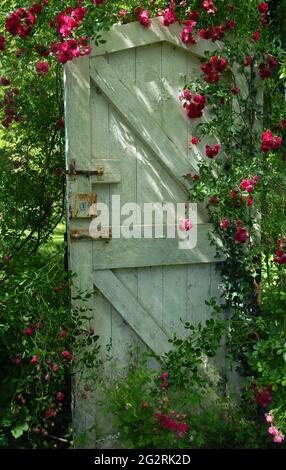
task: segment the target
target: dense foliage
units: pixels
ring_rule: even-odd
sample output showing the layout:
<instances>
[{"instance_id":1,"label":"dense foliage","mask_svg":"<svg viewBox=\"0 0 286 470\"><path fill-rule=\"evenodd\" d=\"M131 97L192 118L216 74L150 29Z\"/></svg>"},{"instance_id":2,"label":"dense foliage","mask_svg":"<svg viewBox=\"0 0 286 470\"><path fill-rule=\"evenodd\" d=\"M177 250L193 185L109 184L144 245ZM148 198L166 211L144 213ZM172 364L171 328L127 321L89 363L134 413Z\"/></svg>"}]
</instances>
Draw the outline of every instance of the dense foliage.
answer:
<instances>
[{"instance_id":1,"label":"dense foliage","mask_svg":"<svg viewBox=\"0 0 286 470\"><path fill-rule=\"evenodd\" d=\"M190 437L194 438L194 446L232 446L227 437L214 441L219 436L232 435L236 446L263 446L260 429L267 435L266 422L269 426L269 444L282 445L286 428L286 415L284 393L286 382L285 281L286 247L285 188L285 147L286 107L284 97L285 63L285 25L282 20L283 2L266 2L242 0L138 1L115 2L110 0L34 0L2 0L0 15L0 114L1 118L0 153L1 307L0 350L3 367L1 407L2 445L13 445L12 440L27 436L33 446L39 445L35 434L46 438L52 423L60 436L66 432L63 422L57 421L60 409L68 394L64 389L75 352L70 350L74 335L84 334L77 344L82 350L85 342L93 344L96 352L97 337L93 331L82 331L83 312L69 313L68 287L70 282L55 258L47 259L37 255L40 246L47 241L64 214L64 133L62 65L90 52L101 41L100 33L118 22L125 23L138 20L144 28L152 28L152 17L160 16L165 28L176 22L181 24L180 38L186 45L208 40L219 47L216 53L207 54L202 62L200 79L187 83L178 94L184 113L198 125L191 145L201 147L206 156L199 162L199 174L186 175L190 188L190 201L206 201L214 228L222 243L217 248L225 257L222 269L223 310L229 318L220 317L221 308L209 303L218 314L206 327L198 326L196 346L191 340L194 330L187 341L176 339L174 351L165 358L161 378L164 387L145 367L132 369L126 381L118 385L119 395L111 395L110 407L118 415L125 441L131 446L165 446L165 430L171 447L190 445ZM216 406L216 428L203 435L198 423L209 420L207 410L195 411L197 397L203 395L201 374L196 372L204 356L213 356L222 335L226 337L229 354L245 379L242 394L245 413L228 398ZM173 378L169 389L182 399L178 400L177 419L171 414L168 377ZM184 394L184 376L193 378L194 390ZM146 386L146 406L142 405L139 389ZM229 427L224 417L231 407L233 413ZM206 110L212 118L206 123L200 120ZM93 365L88 350L83 363ZM133 441L142 430L144 426L143 441ZM237 426L245 430L242 436L234 433ZM141 431L130 436L135 425ZM203 149L201 141L210 135ZM132 413L125 408L130 401Z\"/></svg>"},{"instance_id":2,"label":"dense foliage","mask_svg":"<svg viewBox=\"0 0 286 470\"><path fill-rule=\"evenodd\" d=\"M172 448L176 449L205 448L254 448L269 447L269 441L265 432L266 427L262 416L256 417L256 403L243 399L240 403L229 394L225 394L225 385L217 371L209 366L207 373L200 354L205 350L206 345L203 341L195 354L189 338L187 342L182 341L174 343L173 355L165 360L161 370L151 371L144 359L131 362L129 369L124 377L118 377L111 383L107 383L105 392L108 400L103 403L103 409L114 412L116 424L120 433L120 440L125 448L134 448L161 449ZM184 379L178 382L177 370L184 371ZM208 336L209 324L203 332Z\"/></svg>"},{"instance_id":3,"label":"dense foliage","mask_svg":"<svg viewBox=\"0 0 286 470\"><path fill-rule=\"evenodd\" d=\"M68 445L72 436L66 436L70 422L70 383L71 375L84 370L84 379L88 376L90 364L93 368L92 375L96 370L97 344L98 338L93 327L86 327L90 316L87 308L81 307L70 309L69 292L70 281L63 271L62 253L57 250L55 253L41 253L28 258L13 258L1 281L0 297L1 301L0 348L1 376L1 395L0 416L1 428L0 441L2 446L14 447L13 437L20 445L27 445L27 438L30 446L40 441L40 446ZM74 295L83 301L89 297L90 293L78 292ZM77 342L73 343L76 334Z\"/></svg>"}]
</instances>

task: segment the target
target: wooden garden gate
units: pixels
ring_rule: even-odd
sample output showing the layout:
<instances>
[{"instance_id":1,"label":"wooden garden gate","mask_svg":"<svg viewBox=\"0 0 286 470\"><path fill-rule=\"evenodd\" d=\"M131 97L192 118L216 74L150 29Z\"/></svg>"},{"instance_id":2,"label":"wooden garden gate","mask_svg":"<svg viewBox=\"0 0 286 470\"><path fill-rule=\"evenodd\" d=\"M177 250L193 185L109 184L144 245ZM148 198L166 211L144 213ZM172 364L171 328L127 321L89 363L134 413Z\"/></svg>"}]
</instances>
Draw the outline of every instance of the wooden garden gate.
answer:
<instances>
[{"instance_id":1,"label":"wooden garden gate","mask_svg":"<svg viewBox=\"0 0 286 470\"><path fill-rule=\"evenodd\" d=\"M80 288L96 291L90 307L94 310L94 324L103 345L112 339L113 353L122 367L127 363L129 346L137 341L159 354L169 349L168 339L174 331L182 331L181 319L195 323L206 319L209 314L205 300L219 295L214 253L208 239L210 228L203 208L198 209L198 243L194 250L179 250L177 239L158 238L154 239L112 239L112 233L105 234L109 239L92 239L89 234L90 221L96 214L96 204L104 202L110 205L112 196L120 195L121 203L136 202L141 206L146 202L187 202L188 195L183 174L196 171L197 162L205 145L204 139L197 147L190 148L188 143L199 120L188 120L179 102L179 88L183 85L185 77L192 79L199 73L200 58L206 49L213 49L213 44L206 41L197 45L184 45L179 38L181 28L177 24L166 29L158 19L154 19L150 29L143 28L139 23L117 26L105 35L106 43L94 48L90 57L76 60L66 65L66 112L69 226L69 249L70 269L77 274L77 282ZM81 431L94 423L93 403L81 403L76 407L75 418L76 425Z\"/></svg>"}]
</instances>

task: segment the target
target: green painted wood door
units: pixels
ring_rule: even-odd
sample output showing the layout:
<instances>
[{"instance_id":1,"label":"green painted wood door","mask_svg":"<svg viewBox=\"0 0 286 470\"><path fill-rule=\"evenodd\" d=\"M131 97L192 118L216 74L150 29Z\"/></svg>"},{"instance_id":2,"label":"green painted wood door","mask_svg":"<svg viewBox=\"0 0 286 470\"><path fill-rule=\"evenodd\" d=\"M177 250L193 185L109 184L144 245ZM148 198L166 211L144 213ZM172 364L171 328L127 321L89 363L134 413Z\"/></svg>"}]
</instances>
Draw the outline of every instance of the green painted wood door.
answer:
<instances>
[{"instance_id":1,"label":"green painted wood door","mask_svg":"<svg viewBox=\"0 0 286 470\"><path fill-rule=\"evenodd\" d=\"M100 202L111 203L112 196L120 195L121 203L136 202L142 207L145 202L187 202L188 196L183 175L196 170L205 142L190 149L188 143L198 121L188 121L178 99L180 86L184 83L184 76L193 78L199 69L199 57L205 52L198 46L186 46L178 40L179 27L163 28L158 20L154 20L152 28L147 30L137 23L116 27L106 35L106 43L94 49L91 57L80 59L66 66L67 167L74 164L83 174L68 175L69 239L70 269L77 273L77 283L83 289L96 289L90 305L94 312L94 325L104 346L112 339L113 353L122 368L127 364L129 348L136 342L160 354L169 348L168 339L174 331L183 332L180 319L194 323L205 320L209 314L204 301L212 296L219 296L218 283L214 254L208 240L209 225L203 207L198 208L198 243L196 249L183 252L178 247L178 240L126 239L95 240L88 237L92 213L88 208ZM214 46L206 42L206 49Z\"/></svg>"}]
</instances>

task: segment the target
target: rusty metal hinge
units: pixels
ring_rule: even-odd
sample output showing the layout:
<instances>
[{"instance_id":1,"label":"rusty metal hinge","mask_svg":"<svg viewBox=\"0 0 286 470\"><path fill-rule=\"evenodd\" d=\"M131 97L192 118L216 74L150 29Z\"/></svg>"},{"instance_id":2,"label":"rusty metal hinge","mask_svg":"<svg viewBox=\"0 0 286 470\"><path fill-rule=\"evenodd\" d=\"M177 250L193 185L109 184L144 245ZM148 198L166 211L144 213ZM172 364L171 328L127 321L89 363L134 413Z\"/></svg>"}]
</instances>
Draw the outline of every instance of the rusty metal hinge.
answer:
<instances>
[{"instance_id":1,"label":"rusty metal hinge","mask_svg":"<svg viewBox=\"0 0 286 470\"><path fill-rule=\"evenodd\" d=\"M103 240L107 243L112 240L112 232L111 228L109 229L91 233L89 231L82 229L74 229L70 230L70 237L71 241L81 240L85 239L90 240Z\"/></svg>"},{"instance_id":2,"label":"rusty metal hinge","mask_svg":"<svg viewBox=\"0 0 286 470\"><path fill-rule=\"evenodd\" d=\"M71 158L70 162L68 171L67 169L63 170L63 174L71 176L83 175L88 177L90 176L97 175L99 176L104 174L104 166L102 165L98 165L97 169L93 170L78 170L76 167L76 160Z\"/></svg>"}]
</instances>

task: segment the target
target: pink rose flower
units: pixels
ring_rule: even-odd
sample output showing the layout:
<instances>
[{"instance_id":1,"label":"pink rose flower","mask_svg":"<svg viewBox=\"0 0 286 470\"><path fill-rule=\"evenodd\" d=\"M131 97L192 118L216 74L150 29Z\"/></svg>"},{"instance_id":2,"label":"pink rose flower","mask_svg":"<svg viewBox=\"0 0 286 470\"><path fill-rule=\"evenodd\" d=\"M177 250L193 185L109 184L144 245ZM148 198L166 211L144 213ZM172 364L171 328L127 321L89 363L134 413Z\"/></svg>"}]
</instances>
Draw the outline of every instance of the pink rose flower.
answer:
<instances>
[{"instance_id":1,"label":"pink rose flower","mask_svg":"<svg viewBox=\"0 0 286 470\"><path fill-rule=\"evenodd\" d=\"M284 440L284 436L283 434L279 432L278 434L274 436L273 441L275 443L282 443Z\"/></svg>"},{"instance_id":2,"label":"pink rose flower","mask_svg":"<svg viewBox=\"0 0 286 470\"><path fill-rule=\"evenodd\" d=\"M152 25L150 18L150 11L146 10L142 10L138 15L138 19L139 21L143 26L147 28L151 27L151 23Z\"/></svg>"},{"instance_id":3,"label":"pink rose flower","mask_svg":"<svg viewBox=\"0 0 286 470\"><path fill-rule=\"evenodd\" d=\"M274 436L276 436L278 433L279 432L276 427L272 426L268 428L268 433Z\"/></svg>"},{"instance_id":4,"label":"pink rose flower","mask_svg":"<svg viewBox=\"0 0 286 470\"><path fill-rule=\"evenodd\" d=\"M229 226L229 219L225 218L221 221L220 226L220 227L223 231L224 230Z\"/></svg>"},{"instance_id":5,"label":"pink rose flower","mask_svg":"<svg viewBox=\"0 0 286 470\"><path fill-rule=\"evenodd\" d=\"M265 415L265 419L267 423L272 423L273 421L273 417L270 413L266 413Z\"/></svg>"},{"instance_id":6,"label":"pink rose flower","mask_svg":"<svg viewBox=\"0 0 286 470\"><path fill-rule=\"evenodd\" d=\"M189 219L183 219L182 223L179 226L179 230L182 231L190 231L193 227L193 225Z\"/></svg>"}]
</instances>

